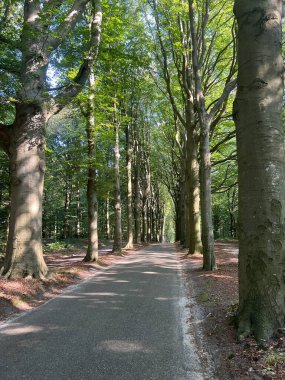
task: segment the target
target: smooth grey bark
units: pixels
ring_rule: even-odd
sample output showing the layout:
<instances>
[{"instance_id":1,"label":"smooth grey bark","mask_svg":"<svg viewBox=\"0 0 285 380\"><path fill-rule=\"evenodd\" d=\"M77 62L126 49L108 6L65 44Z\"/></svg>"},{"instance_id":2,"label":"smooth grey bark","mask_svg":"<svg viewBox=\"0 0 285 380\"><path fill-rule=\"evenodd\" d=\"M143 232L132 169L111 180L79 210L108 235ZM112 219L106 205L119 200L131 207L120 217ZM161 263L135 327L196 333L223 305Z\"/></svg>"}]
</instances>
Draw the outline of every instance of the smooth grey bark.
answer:
<instances>
[{"instance_id":1,"label":"smooth grey bark","mask_svg":"<svg viewBox=\"0 0 285 380\"><path fill-rule=\"evenodd\" d=\"M95 82L94 63L97 57L101 36L102 13L100 0L92 0L92 17L90 35L90 48L88 56L88 81L89 89L87 101L87 114L86 127L88 151L88 169L87 192L88 224L88 243L87 252L84 258L84 262L89 262L98 261L99 256L98 247L98 204L96 192L96 132L95 109Z\"/></svg>"},{"instance_id":2,"label":"smooth grey bark","mask_svg":"<svg viewBox=\"0 0 285 380\"><path fill-rule=\"evenodd\" d=\"M243 338L252 333L258 340L267 339L279 328L284 328L285 302L285 284L284 280L285 270L285 189L284 136L282 119L283 91L283 79L284 67L281 48L282 34L281 26L283 1L279 0L268 0L256 1L236 0L234 9L238 24L238 88L233 112L237 130L239 193L239 314L239 337Z\"/></svg>"},{"instance_id":3,"label":"smooth grey bark","mask_svg":"<svg viewBox=\"0 0 285 380\"><path fill-rule=\"evenodd\" d=\"M197 143L195 138L195 134L193 131L189 131L187 135L188 137L187 142L188 148L189 160L187 160L189 167L189 178L187 183L190 188L188 193L189 199L189 207L188 211L189 215L189 254L191 255L197 253L201 254L203 250L201 236L201 225L200 202L200 192L199 171L199 167L197 147Z\"/></svg>"},{"instance_id":4,"label":"smooth grey bark","mask_svg":"<svg viewBox=\"0 0 285 380\"><path fill-rule=\"evenodd\" d=\"M202 88L202 84L198 54L198 44L196 32L194 5L193 0L189 0L189 12L192 47L192 56L195 86L195 91L197 110L200 127L200 204L201 210L202 232L203 258L203 269L208 270L216 269L214 249L214 238L212 216L211 185L211 167L210 144L209 133L210 135L210 121L207 114L205 99Z\"/></svg>"},{"instance_id":5,"label":"smooth grey bark","mask_svg":"<svg viewBox=\"0 0 285 380\"><path fill-rule=\"evenodd\" d=\"M120 144L119 133L120 125L117 119L117 106L115 101L113 105L114 112L113 110L114 116L113 120L114 122L115 138L114 157L114 161L115 183L115 216L114 235L113 252L120 255L122 248L122 238L121 215L121 198L120 175Z\"/></svg>"},{"instance_id":6,"label":"smooth grey bark","mask_svg":"<svg viewBox=\"0 0 285 380\"><path fill-rule=\"evenodd\" d=\"M74 80L74 83L58 92L57 96L52 98L47 95L46 82L46 73L49 62L50 56L54 51L69 35L80 18L87 1L75 0L70 9L66 9L66 16L63 21L59 23L54 33L50 33L50 23L44 16L45 12L49 10L50 3L43 4L40 0L32 1L25 0L24 4L23 27L18 47L21 52L20 87L15 108L16 114L14 123L10 127L0 126L0 146L8 155L10 160L11 180L11 202L8 240L5 259L1 274L11 278L30 276L42 279L47 273L47 267L43 259L42 238L42 203L45 162L45 137L46 121L81 91L82 87L86 80L86 62L84 61Z\"/></svg>"},{"instance_id":7,"label":"smooth grey bark","mask_svg":"<svg viewBox=\"0 0 285 380\"><path fill-rule=\"evenodd\" d=\"M47 274L47 267L43 259L42 242L42 203L45 165L45 120L43 111L40 106L32 105L17 105L17 116L10 133L9 155L10 163L11 206L10 210L9 231L4 264L1 270L1 275L11 278L33 276L31 277L42 278Z\"/></svg>"}]
</instances>

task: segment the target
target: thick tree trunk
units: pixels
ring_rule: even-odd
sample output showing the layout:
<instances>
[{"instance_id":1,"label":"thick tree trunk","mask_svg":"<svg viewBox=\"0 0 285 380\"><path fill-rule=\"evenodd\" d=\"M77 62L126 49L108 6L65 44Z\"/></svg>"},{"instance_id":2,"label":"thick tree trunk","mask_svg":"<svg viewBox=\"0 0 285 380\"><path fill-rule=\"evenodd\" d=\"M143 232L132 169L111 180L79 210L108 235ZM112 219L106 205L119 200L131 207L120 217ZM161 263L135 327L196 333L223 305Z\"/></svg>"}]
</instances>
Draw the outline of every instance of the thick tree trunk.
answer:
<instances>
[{"instance_id":1,"label":"thick tree trunk","mask_svg":"<svg viewBox=\"0 0 285 380\"><path fill-rule=\"evenodd\" d=\"M58 112L74 97L80 92L86 80L86 59L74 79L74 83L61 89L55 97L49 96L47 90L46 75L50 57L63 41L65 42L81 17L87 1L76 1L71 8L67 6L59 24L52 18L44 17L50 10L50 4L46 2L24 0L23 5L21 39L17 45L19 49L18 56L22 56L19 77L20 84L16 103L16 119L9 132L10 141L8 145L7 134L2 135L2 126L0 126L0 148L10 153L11 175L12 186L11 191L11 216L6 258L2 273L9 277L32 275L40 278L44 277L47 272L42 253L42 193L44 173L44 139L45 123L54 113ZM51 28L54 33L50 33Z\"/></svg>"},{"instance_id":2,"label":"thick tree trunk","mask_svg":"<svg viewBox=\"0 0 285 380\"><path fill-rule=\"evenodd\" d=\"M41 108L36 105L31 104L27 105L17 105L16 110L16 119L11 131L11 138L9 150L11 177L11 201L8 242L4 264L1 270L1 274L10 278L31 276L37 278L44 278L48 270L43 258L42 243L42 206L43 188L45 165L45 119Z\"/></svg>"},{"instance_id":3,"label":"thick tree trunk","mask_svg":"<svg viewBox=\"0 0 285 380\"><path fill-rule=\"evenodd\" d=\"M116 118L116 106L115 104L114 109L115 139L114 155L115 163L115 218L113 252L119 254L121 253L122 247L122 239L121 216L121 201L120 178L120 157L119 134L119 124Z\"/></svg>"},{"instance_id":4,"label":"thick tree trunk","mask_svg":"<svg viewBox=\"0 0 285 380\"><path fill-rule=\"evenodd\" d=\"M284 280L285 256L285 205L284 140L282 117L284 66L281 51L281 39L282 0L249 1L243 0L235 0L235 13L238 23L238 89L234 106L234 115L237 131L239 190L239 243L240 247L239 260L239 334L241 339L251 333L258 339L267 339L279 328L284 328L285 302L285 284Z\"/></svg>"},{"instance_id":5,"label":"thick tree trunk","mask_svg":"<svg viewBox=\"0 0 285 380\"><path fill-rule=\"evenodd\" d=\"M90 35L90 46L88 58L88 79L89 89L87 109L87 123L86 127L88 150L88 169L87 192L88 218L88 246L86 255L84 261L88 262L93 261L98 261L99 256L98 247L98 205L96 193L96 133L95 110L95 82L94 63L97 56L101 37L101 30L102 14L100 0L93 0L91 3L92 15Z\"/></svg>"}]
</instances>

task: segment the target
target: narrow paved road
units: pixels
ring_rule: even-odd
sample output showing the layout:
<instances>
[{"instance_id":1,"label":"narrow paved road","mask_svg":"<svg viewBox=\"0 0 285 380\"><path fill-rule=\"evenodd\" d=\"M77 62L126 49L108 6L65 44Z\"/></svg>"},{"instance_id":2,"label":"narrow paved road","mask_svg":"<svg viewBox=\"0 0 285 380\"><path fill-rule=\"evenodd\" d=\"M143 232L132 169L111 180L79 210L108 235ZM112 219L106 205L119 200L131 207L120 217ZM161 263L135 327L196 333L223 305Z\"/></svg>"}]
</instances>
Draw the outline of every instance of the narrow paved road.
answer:
<instances>
[{"instance_id":1,"label":"narrow paved road","mask_svg":"<svg viewBox=\"0 0 285 380\"><path fill-rule=\"evenodd\" d=\"M183 304L183 290L180 270L175 257L173 245L153 245L124 259L119 263L99 273L87 281L71 289L37 309L14 320L0 328L0 379L57 380L140 380L144 379L171 380L202 380L201 368L190 337L185 335L185 315Z\"/></svg>"}]
</instances>

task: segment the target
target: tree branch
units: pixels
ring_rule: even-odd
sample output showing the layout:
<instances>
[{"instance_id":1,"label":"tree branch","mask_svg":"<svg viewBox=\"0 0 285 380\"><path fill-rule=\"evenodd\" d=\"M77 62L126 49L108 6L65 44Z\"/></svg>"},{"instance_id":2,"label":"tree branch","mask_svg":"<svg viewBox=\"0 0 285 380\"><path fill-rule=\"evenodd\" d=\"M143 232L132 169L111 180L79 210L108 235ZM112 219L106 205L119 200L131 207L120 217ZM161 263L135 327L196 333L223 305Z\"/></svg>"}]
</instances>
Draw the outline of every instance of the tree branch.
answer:
<instances>
[{"instance_id":1,"label":"tree branch","mask_svg":"<svg viewBox=\"0 0 285 380\"><path fill-rule=\"evenodd\" d=\"M49 38L46 43L48 47L48 49L54 50L64 41L76 24L77 22L80 18L86 5L89 0L75 0L72 7L70 11L66 17L63 23L60 24L52 34L56 36L54 38L54 36Z\"/></svg>"},{"instance_id":2,"label":"tree branch","mask_svg":"<svg viewBox=\"0 0 285 380\"><path fill-rule=\"evenodd\" d=\"M77 96L80 93L86 82L90 72L93 68L94 63L97 57L101 38L101 34L102 12L101 7L100 0L92 0L92 15L89 46L89 49L87 57L83 62L76 76L71 84L64 87L62 89L57 96L53 98L50 110L48 110L47 119L53 115L61 111L67 103Z\"/></svg>"},{"instance_id":3,"label":"tree branch","mask_svg":"<svg viewBox=\"0 0 285 380\"><path fill-rule=\"evenodd\" d=\"M227 157L223 159L217 161L213 161L212 163L212 167L213 166L229 161L236 161L237 157L237 155L236 151L235 151L231 153L230 156Z\"/></svg>"},{"instance_id":4,"label":"tree branch","mask_svg":"<svg viewBox=\"0 0 285 380\"><path fill-rule=\"evenodd\" d=\"M211 153L213 153L222 145L226 142L229 141L235 137L236 133L235 129L234 131L232 131L228 133L227 133L226 137L225 137L221 140L213 147L211 149Z\"/></svg>"},{"instance_id":5,"label":"tree branch","mask_svg":"<svg viewBox=\"0 0 285 380\"><path fill-rule=\"evenodd\" d=\"M85 84L88 77L88 63L85 59L72 83L68 85L53 98L51 100L47 106L46 116L47 120L54 115L60 112L65 106L71 100L80 93Z\"/></svg>"},{"instance_id":6,"label":"tree branch","mask_svg":"<svg viewBox=\"0 0 285 380\"><path fill-rule=\"evenodd\" d=\"M215 104L211 109L209 113L209 117L212 121L215 115L219 110L222 105L228 98L231 92L235 88L237 83L237 79L236 78L229 81L225 86L222 95L217 100Z\"/></svg>"}]
</instances>

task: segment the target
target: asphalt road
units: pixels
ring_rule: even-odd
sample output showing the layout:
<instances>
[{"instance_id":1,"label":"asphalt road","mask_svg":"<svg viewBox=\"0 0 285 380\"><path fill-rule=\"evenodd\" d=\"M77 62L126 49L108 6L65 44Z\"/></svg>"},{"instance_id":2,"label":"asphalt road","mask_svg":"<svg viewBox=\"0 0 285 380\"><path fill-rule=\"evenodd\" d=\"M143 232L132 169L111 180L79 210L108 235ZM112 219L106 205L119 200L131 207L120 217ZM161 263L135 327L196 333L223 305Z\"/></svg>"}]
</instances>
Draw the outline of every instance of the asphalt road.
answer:
<instances>
[{"instance_id":1,"label":"asphalt road","mask_svg":"<svg viewBox=\"0 0 285 380\"><path fill-rule=\"evenodd\" d=\"M176 260L173 245L152 245L134 255L128 257L111 267L97 274L89 280L69 289L61 295L36 309L13 320L0 327L0 380L29 379L27 380L106 380L148 380L152 379L163 380L202 380L201 368L192 339L185 331L185 311L180 269Z\"/></svg>"}]
</instances>

